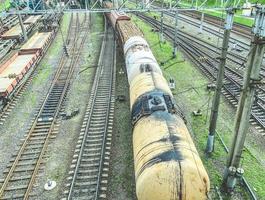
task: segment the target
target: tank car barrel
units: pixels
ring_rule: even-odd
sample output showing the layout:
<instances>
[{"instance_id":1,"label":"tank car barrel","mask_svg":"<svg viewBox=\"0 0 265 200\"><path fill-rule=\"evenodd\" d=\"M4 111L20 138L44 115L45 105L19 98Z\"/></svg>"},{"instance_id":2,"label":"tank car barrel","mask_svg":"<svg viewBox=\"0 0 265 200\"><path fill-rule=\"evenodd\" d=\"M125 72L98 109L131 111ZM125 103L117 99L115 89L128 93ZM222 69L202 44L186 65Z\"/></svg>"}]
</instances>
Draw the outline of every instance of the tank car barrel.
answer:
<instances>
[{"instance_id":1,"label":"tank car barrel","mask_svg":"<svg viewBox=\"0 0 265 200\"><path fill-rule=\"evenodd\" d=\"M140 30L122 14L114 11L107 15L113 27L118 34L123 47L128 80L130 87L130 104L133 128L133 143L136 189L137 200L202 200L207 199L210 186L210 182L208 176L187 128L181 117L177 115L173 95L163 74L148 44L144 38ZM105 3L108 8L111 4Z\"/></svg>"}]
</instances>

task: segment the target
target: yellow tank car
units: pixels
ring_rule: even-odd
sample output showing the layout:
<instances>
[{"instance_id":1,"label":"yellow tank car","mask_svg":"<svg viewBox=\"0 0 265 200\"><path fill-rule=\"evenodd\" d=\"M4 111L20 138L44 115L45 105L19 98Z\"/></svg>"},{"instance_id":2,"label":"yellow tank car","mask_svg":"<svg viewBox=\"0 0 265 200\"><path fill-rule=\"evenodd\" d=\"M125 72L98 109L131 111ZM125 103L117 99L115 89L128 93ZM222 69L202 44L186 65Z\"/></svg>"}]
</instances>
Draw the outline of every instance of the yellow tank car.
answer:
<instances>
[{"instance_id":1,"label":"yellow tank car","mask_svg":"<svg viewBox=\"0 0 265 200\"><path fill-rule=\"evenodd\" d=\"M156 89L156 91L160 90L169 95L172 97L172 94L167 82L164 77L160 74L155 72L150 72L146 73L142 73L134 78L131 83L130 86L130 100L131 108L135 103L138 98L142 95L152 91L154 92Z\"/></svg>"},{"instance_id":2,"label":"yellow tank car","mask_svg":"<svg viewBox=\"0 0 265 200\"><path fill-rule=\"evenodd\" d=\"M136 188L137 200L202 200L207 199L207 195L210 185L208 176L202 162L194 145L191 137L182 119L176 115L173 115L167 112L160 111L152 113L150 116L145 116L138 120L134 127L133 134L133 141L135 168Z\"/></svg>"}]
</instances>

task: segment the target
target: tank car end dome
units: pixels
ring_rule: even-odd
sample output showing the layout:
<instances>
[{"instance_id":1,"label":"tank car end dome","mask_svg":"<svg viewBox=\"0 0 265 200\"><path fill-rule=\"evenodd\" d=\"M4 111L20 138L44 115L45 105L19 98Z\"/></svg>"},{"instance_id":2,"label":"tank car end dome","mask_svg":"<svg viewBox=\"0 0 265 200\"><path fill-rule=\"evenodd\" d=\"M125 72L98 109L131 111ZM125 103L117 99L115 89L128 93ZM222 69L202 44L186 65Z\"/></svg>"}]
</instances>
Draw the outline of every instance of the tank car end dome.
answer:
<instances>
[{"instance_id":1,"label":"tank car end dome","mask_svg":"<svg viewBox=\"0 0 265 200\"><path fill-rule=\"evenodd\" d=\"M131 37L125 42L124 47L124 54L126 55L127 52L132 46L137 45L144 45L148 47L149 47L149 46L145 39L139 36L134 36L132 37Z\"/></svg>"}]
</instances>

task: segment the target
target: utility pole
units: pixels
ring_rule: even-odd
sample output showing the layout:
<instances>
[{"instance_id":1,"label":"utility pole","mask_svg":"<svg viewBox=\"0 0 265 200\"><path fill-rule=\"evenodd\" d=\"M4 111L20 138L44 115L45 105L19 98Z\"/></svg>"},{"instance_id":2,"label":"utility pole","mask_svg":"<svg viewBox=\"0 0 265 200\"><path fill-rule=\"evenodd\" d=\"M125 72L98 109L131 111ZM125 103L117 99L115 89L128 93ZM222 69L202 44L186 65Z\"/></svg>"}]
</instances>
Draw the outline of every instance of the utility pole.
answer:
<instances>
[{"instance_id":1,"label":"utility pole","mask_svg":"<svg viewBox=\"0 0 265 200\"><path fill-rule=\"evenodd\" d=\"M85 9L88 10L87 0L85 0Z\"/></svg>"},{"instance_id":2,"label":"utility pole","mask_svg":"<svg viewBox=\"0 0 265 200\"><path fill-rule=\"evenodd\" d=\"M144 0L145 2L145 8L150 8L150 1L148 0Z\"/></svg>"},{"instance_id":3,"label":"utility pole","mask_svg":"<svg viewBox=\"0 0 265 200\"><path fill-rule=\"evenodd\" d=\"M260 72L262 62L265 49L264 40L265 42L265 6L257 7L257 11L253 28L252 30L253 34L250 51L247 62L243 82L243 86L241 91L240 100L237 109L234 132L234 136L233 141L231 146L224 176L224 183L228 191L232 191L234 188L238 179L242 177L244 170L240 167L240 162L247 132L248 132L250 115L253 102L254 98L255 90L256 85L261 83Z\"/></svg>"},{"instance_id":4,"label":"utility pole","mask_svg":"<svg viewBox=\"0 0 265 200\"><path fill-rule=\"evenodd\" d=\"M27 2L27 10L30 10L29 0Z\"/></svg>"},{"instance_id":5,"label":"utility pole","mask_svg":"<svg viewBox=\"0 0 265 200\"><path fill-rule=\"evenodd\" d=\"M173 58L176 58L177 51L178 49L178 42L177 38L178 32L178 11L176 11L175 14L175 25L174 40L174 45L173 54Z\"/></svg>"},{"instance_id":6,"label":"utility pole","mask_svg":"<svg viewBox=\"0 0 265 200\"><path fill-rule=\"evenodd\" d=\"M61 0L59 0L59 10L61 14L62 10ZM56 1L57 2L58 4L58 1Z\"/></svg>"},{"instance_id":7,"label":"utility pole","mask_svg":"<svg viewBox=\"0 0 265 200\"><path fill-rule=\"evenodd\" d=\"M204 12L202 12L201 17L200 28L199 33L202 33L203 31L203 26L204 16Z\"/></svg>"},{"instance_id":8,"label":"utility pole","mask_svg":"<svg viewBox=\"0 0 265 200\"><path fill-rule=\"evenodd\" d=\"M218 69L217 81L216 88L212 104L210 120L209 131L206 148L206 153L211 154L214 150L214 140L218 115L219 106L220 102L221 92L223 84L223 79L224 77L226 60L227 52L229 41L230 33L232 28L234 12L234 9L228 9L227 12L226 20L224 26L224 35L223 39L222 50L219 64Z\"/></svg>"},{"instance_id":9,"label":"utility pole","mask_svg":"<svg viewBox=\"0 0 265 200\"><path fill-rule=\"evenodd\" d=\"M192 0L191 8L194 8L194 0Z\"/></svg>"},{"instance_id":10,"label":"utility pole","mask_svg":"<svg viewBox=\"0 0 265 200\"><path fill-rule=\"evenodd\" d=\"M29 40L28 39L27 35L23 22L21 15L17 6L17 3L16 5L16 9L18 12L18 17L20 26L23 34L24 40L25 41Z\"/></svg>"},{"instance_id":11,"label":"utility pole","mask_svg":"<svg viewBox=\"0 0 265 200\"><path fill-rule=\"evenodd\" d=\"M4 24L2 20L2 17L0 15L0 33L2 31Z\"/></svg>"},{"instance_id":12,"label":"utility pole","mask_svg":"<svg viewBox=\"0 0 265 200\"><path fill-rule=\"evenodd\" d=\"M163 18L164 14L162 10L161 13L161 22L160 35L160 42L162 42L163 44L164 40L164 27Z\"/></svg>"},{"instance_id":13,"label":"utility pole","mask_svg":"<svg viewBox=\"0 0 265 200\"><path fill-rule=\"evenodd\" d=\"M118 1L119 0L115 0L113 1L114 3L114 8L117 9L119 8Z\"/></svg>"}]
</instances>

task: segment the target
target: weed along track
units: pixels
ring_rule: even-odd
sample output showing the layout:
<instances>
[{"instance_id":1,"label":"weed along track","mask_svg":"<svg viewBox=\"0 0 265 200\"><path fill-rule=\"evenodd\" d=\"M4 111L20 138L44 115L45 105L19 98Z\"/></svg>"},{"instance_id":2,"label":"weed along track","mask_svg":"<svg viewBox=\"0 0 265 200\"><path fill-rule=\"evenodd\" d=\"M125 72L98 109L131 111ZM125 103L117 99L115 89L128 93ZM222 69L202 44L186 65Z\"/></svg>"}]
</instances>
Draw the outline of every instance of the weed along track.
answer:
<instances>
[{"instance_id":1,"label":"weed along track","mask_svg":"<svg viewBox=\"0 0 265 200\"><path fill-rule=\"evenodd\" d=\"M68 44L68 52L69 56L63 55L60 60L59 66L51 86L39 110L36 114L31 127L22 145L14 158L7 167L7 170L4 172L5 176L1 183L0 194L0 199L27 199L31 196L35 196L31 193L37 175L41 167L47 146L51 138L55 138L55 133L54 129L61 124L57 120L60 114L60 110L62 107L64 99L67 94L75 67L78 62L79 56L84 43L86 34L79 35L84 32L87 33L88 27L88 16L85 16L83 21L80 24L78 14L72 14L67 38Z\"/></svg>"}]
</instances>

